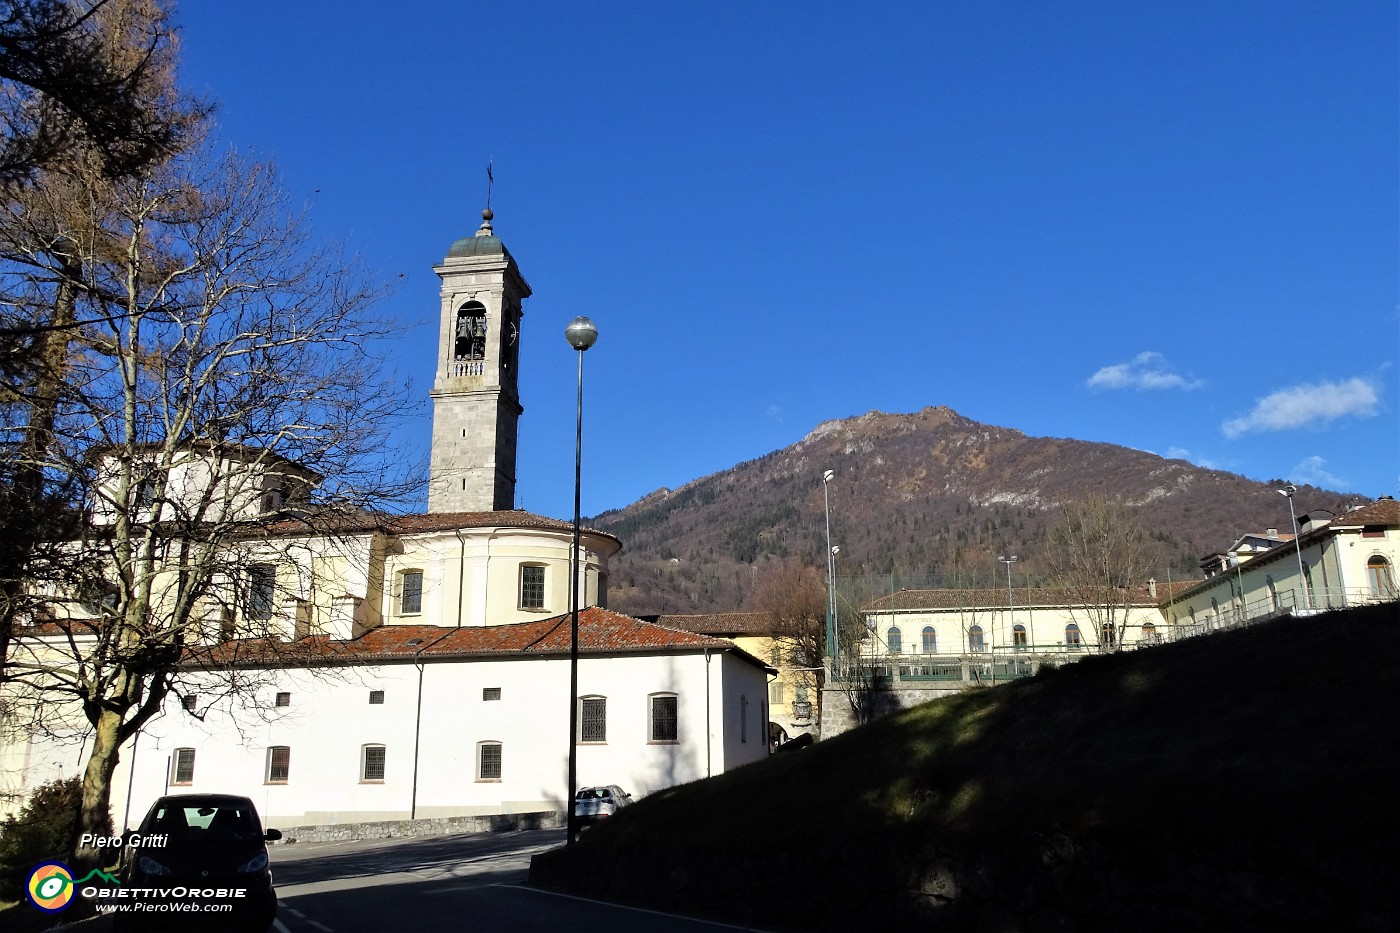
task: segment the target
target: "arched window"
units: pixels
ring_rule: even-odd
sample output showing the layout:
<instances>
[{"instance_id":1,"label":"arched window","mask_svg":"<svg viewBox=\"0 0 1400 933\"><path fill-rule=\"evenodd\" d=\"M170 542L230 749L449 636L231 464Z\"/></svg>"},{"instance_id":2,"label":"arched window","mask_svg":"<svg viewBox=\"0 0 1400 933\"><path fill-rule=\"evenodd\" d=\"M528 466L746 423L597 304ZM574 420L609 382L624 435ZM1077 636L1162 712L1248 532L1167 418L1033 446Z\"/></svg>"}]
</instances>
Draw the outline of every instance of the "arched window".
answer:
<instances>
[{"instance_id":1,"label":"arched window","mask_svg":"<svg viewBox=\"0 0 1400 933\"><path fill-rule=\"evenodd\" d=\"M1077 648L1081 647L1083 643L1081 631L1076 623L1068 623L1065 628L1065 643L1072 648Z\"/></svg>"},{"instance_id":2,"label":"arched window","mask_svg":"<svg viewBox=\"0 0 1400 933\"><path fill-rule=\"evenodd\" d=\"M1276 584L1272 576L1270 575L1266 577L1266 588L1271 605L1274 610L1280 609L1280 604Z\"/></svg>"},{"instance_id":3,"label":"arched window","mask_svg":"<svg viewBox=\"0 0 1400 933\"><path fill-rule=\"evenodd\" d=\"M1377 598L1388 598L1395 595L1395 587L1390 564L1384 557L1378 555L1370 558L1367 563L1367 576L1371 596Z\"/></svg>"},{"instance_id":4,"label":"arched window","mask_svg":"<svg viewBox=\"0 0 1400 933\"><path fill-rule=\"evenodd\" d=\"M458 360L483 360L485 356L487 325L485 308L480 302L470 301L458 310L456 320L454 350L454 358Z\"/></svg>"},{"instance_id":5,"label":"arched window","mask_svg":"<svg viewBox=\"0 0 1400 933\"><path fill-rule=\"evenodd\" d=\"M891 654L899 654L902 650L902 635L900 629L892 626L887 632L887 651Z\"/></svg>"},{"instance_id":6,"label":"arched window","mask_svg":"<svg viewBox=\"0 0 1400 933\"><path fill-rule=\"evenodd\" d=\"M975 653L983 652L985 649L985 641L984 632L981 626L973 624L968 631L968 637L969 651Z\"/></svg>"},{"instance_id":7,"label":"arched window","mask_svg":"<svg viewBox=\"0 0 1400 933\"><path fill-rule=\"evenodd\" d=\"M1016 624L1013 628L1013 645L1018 646L1026 646L1028 643L1027 630L1025 626L1021 624Z\"/></svg>"},{"instance_id":8,"label":"arched window","mask_svg":"<svg viewBox=\"0 0 1400 933\"><path fill-rule=\"evenodd\" d=\"M1142 625L1141 632L1141 638L1144 643L1155 643L1158 639L1155 624L1151 622L1147 622Z\"/></svg>"},{"instance_id":9,"label":"arched window","mask_svg":"<svg viewBox=\"0 0 1400 933\"><path fill-rule=\"evenodd\" d=\"M937 640L935 628L931 626L925 626L922 630L922 651L926 654L932 654L937 652Z\"/></svg>"}]
</instances>

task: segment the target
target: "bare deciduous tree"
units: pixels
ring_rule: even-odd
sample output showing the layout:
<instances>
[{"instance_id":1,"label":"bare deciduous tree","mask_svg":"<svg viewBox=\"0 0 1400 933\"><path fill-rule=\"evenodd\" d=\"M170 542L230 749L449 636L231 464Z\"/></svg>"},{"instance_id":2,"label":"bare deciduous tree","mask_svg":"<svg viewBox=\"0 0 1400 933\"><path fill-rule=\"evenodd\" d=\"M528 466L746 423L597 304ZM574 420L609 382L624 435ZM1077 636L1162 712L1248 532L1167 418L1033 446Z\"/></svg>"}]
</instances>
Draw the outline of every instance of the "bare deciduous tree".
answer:
<instances>
[{"instance_id":1,"label":"bare deciduous tree","mask_svg":"<svg viewBox=\"0 0 1400 933\"><path fill-rule=\"evenodd\" d=\"M1148 537L1135 511L1120 499L1099 495L1060 503L1060 520L1051 532L1052 550L1048 561L1055 584L1062 589L1073 614L1085 620L1103 650L1117 650L1122 644L1130 612L1136 597L1135 590L1143 585L1151 569Z\"/></svg>"},{"instance_id":2,"label":"bare deciduous tree","mask_svg":"<svg viewBox=\"0 0 1400 933\"><path fill-rule=\"evenodd\" d=\"M283 591L309 607L318 569L328 561L353 559L347 528L363 531L367 512L411 488L387 442L387 431L408 406L405 387L386 380L375 344L387 331L372 309L381 292L350 260L313 242L301 215L291 210L271 168L200 148L112 185L88 201L93 212L63 233L80 275L74 282L80 319L44 463L86 494L80 536L65 543L71 566L95 568L103 578L96 592L73 592L70 581L39 581L56 614L48 629L61 637L30 641L10 657L11 694L44 703L60 697L79 703L90 732L78 833L93 832L105 822L119 749L155 714L193 661L238 618L262 628L235 634L268 636L267 644L317 630L316 620L278 611ZM32 283L56 296L68 280ZM327 553L323 543L343 539L345 553ZM77 864L93 864L96 852L78 850Z\"/></svg>"}]
</instances>

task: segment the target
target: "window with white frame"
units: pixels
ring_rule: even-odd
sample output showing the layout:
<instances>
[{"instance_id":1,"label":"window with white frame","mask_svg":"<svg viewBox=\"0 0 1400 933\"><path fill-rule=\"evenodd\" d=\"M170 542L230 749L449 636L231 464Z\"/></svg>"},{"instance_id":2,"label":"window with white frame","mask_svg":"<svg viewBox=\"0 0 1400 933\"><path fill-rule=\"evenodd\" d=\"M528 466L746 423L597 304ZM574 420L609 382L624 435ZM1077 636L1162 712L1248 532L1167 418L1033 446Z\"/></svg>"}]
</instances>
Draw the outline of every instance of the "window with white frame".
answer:
<instances>
[{"instance_id":1,"label":"window with white frame","mask_svg":"<svg viewBox=\"0 0 1400 933\"><path fill-rule=\"evenodd\" d=\"M404 570L400 575L400 586L399 615L416 615L422 613L423 575L423 570Z\"/></svg>"},{"instance_id":2,"label":"window with white frame","mask_svg":"<svg viewBox=\"0 0 1400 933\"><path fill-rule=\"evenodd\" d=\"M678 695L669 694L654 694L649 697L650 715L649 741L657 743L678 743Z\"/></svg>"},{"instance_id":3,"label":"window with white frame","mask_svg":"<svg viewBox=\"0 0 1400 933\"><path fill-rule=\"evenodd\" d=\"M385 780L386 766L386 747L381 744L368 744L362 746L361 765L361 782L368 783L381 783Z\"/></svg>"},{"instance_id":4,"label":"window with white frame","mask_svg":"<svg viewBox=\"0 0 1400 933\"><path fill-rule=\"evenodd\" d=\"M483 687L482 694L483 701L500 701L502 698L502 688L498 687Z\"/></svg>"},{"instance_id":5,"label":"window with white frame","mask_svg":"<svg viewBox=\"0 0 1400 933\"><path fill-rule=\"evenodd\" d=\"M545 609L545 567L541 565L525 564L520 566L520 592L519 603L521 609L540 610Z\"/></svg>"},{"instance_id":6,"label":"window with white frame","mask_svg":"<svg viewBox=\"0 0 1400 933\"><path fill-rule=\"evenodd\" d=\"M606 743L607 722L606 709L606 698L601 696L587 696L579 698L579 731L578 742L583 743Z\"/></svg>"},{"instance_id":7,"label":"window with white frame","mask_svg":"<svg viewBox=\"0 0 1400 933\"><path fill-rule=\"evenodd\" d=\"M772 681L769 686L769 698L770 704L781 704L785 702L784 693L784 684L779 681Z\"/></svg>"},{"instance_id":8,"label":"window with white frame","mask_svg":"<svg viewBox=\"0 0 1400 933\"><path fill-rule=\"evenodd\" d=\"M275 707L290 707L291 693L286 691L276 693L275 700Z\"/></svg>"},{"instance_id":9,"label":"window with white frame","mask_svg":"<svg viewBox=\"0 0 1400 933\"><path fill-rule=\"evenodd\" d=\"M899 654L902 650L902 634L900 628L891 626L887 631L887 651L891 654Z\"/></svg>"},{"instance_id":10,"label":"window with white frame","mask_svg":"<svg viewBox=\"0 0 1400 933\"><path fill-rule=\"evenodd\" d=\"M288 782L290 766L290 748L286 746L273 746L268 749L265 782L271 784L284 784Z\"/></svg>"},{"instance_id":11,"label":"window with white frame","mask_svg":"<svg viewBox=\"0 0 1400 933\"><path fill-rule=\"evenodd\" d=\"M1026 646L1028 643L1028 635L1026 626L1017 623L1013 628L1013 646Z\"/></svg>"},{"instance_id":12,"label":"window with white frame","mask_svg":"<svg viewBox=\"0 0 1400 933\"><path fill-rule=\"evenodd\" d=\"M188 785L193 783L195 762L195 748L176 748L172 754L171 771L171 783L177 785Z\"/></svg>"},{"instance_id":13,"label":"window with white frame","mask_svg":"<svg viewBox=\"0 0 1400 933\"><path fill-rule=\"evenodd\" d=\"M502 781L503 767L503 748L502 743L493 741L485 741L478 744L478 781Z\"/></svg>"},{"instance_id":14,"label":"window with white frame","mask_svg":"<svg viewBox=\"0 0 1400 933\"><path fill-rule=\"evenodd\" d=\"M1082 634L1079 627L1076 623L1068 623L1065 628L1065 644L1072 648L1078 648L1083 644Z\"/></svg>"}]
</instances>

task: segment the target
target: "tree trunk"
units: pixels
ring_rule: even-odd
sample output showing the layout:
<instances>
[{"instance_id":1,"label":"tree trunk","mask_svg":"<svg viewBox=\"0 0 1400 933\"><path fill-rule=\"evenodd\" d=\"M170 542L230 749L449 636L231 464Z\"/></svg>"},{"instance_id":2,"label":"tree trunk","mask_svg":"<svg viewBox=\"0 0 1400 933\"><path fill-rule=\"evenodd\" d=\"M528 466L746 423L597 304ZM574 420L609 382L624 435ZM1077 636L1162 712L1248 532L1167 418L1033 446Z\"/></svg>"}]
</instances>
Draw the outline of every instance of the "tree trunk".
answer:
<instances>
[{"instance_id":1,"label":"tree trunk","mask_svg":"<svg viewBox=\"0 0 1400 933\"><path fill-rule=\"evenodd\" d=\"M91 834L88 838L110 836L113 830L110 813L111 781L120 759L122 714L109 710L102 710L93 729L93 744L84 775L82 790L82 803L72 842L73 862L71 866L77 878L94 868L102 868L106 857L104 851L92 846L79 844L85 834Z\"/></svg>"}]
</instances>

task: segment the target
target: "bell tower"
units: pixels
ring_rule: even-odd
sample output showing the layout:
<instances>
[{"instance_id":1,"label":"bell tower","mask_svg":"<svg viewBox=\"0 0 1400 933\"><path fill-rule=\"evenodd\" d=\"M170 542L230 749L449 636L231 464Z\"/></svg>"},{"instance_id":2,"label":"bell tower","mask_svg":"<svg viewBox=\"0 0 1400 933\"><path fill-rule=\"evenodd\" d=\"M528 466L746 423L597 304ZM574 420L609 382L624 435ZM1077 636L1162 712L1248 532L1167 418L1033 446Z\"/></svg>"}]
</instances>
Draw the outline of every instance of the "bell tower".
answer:
<instances>
[{"instance_id":1,"label":"bell tower","mask_svg":"<svg viewBox=\"0 0 1400 933\"><path fill-rule=\"evenodd\" d=\"M514 509L518 417L524 411L519 400L518 378L521 302L532 293L511 256L492 229L493 211L486 209L478 232L453 243L441 265L433 267L442 283L438 358L435 381L430 396L434 404L428 507L430 513L498 511Z\"/></svg>"}]
</instances>

